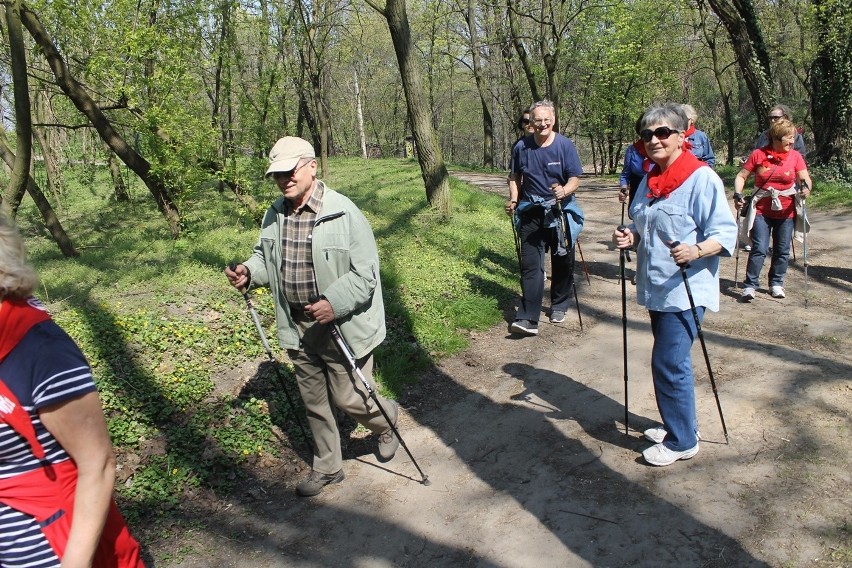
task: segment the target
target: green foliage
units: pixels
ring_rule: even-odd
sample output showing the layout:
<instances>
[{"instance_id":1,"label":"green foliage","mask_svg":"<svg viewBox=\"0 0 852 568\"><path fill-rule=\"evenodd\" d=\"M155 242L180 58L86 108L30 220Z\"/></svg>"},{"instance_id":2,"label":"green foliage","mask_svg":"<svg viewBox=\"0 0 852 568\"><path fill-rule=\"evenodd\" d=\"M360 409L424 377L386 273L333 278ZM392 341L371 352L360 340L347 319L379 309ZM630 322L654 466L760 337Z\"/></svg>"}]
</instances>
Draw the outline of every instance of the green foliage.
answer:
<instances>
[{"instance_id":1,"label":"green foliage","mask_svg":"<svg viewBox=\"0 0 852 568\"><path fill-rule=\"evenodd\" d=\"M245 466L278 454L282 444L299 443L292 412L280 388L281 379L296 393L288 363L277 369L263 363L253 377L241 378L241 370L266 356L242 298L226 282L221 271L228 262L247 257L259 231L229 193L200 188L185 195L198 197L184 206L195 228L175 241L143 190L133 184L134 200L127 204L109 201L108 176L98 169L83 188L72 174L64 220L83 255L75 259L63 259L41 228L31 201L24 201L18 220L42 283L38 292L58 322L80 346L91 364L118 457L122 509L132 518L152 518L181 503L187 492L197 487L227 493L250 474ZM410 160L364 160L333 159L329 184L357 202L372 223L380 251L389 337L375 353L376 378L383 393L393 397L433 359L466 348L468 330L487 328L502 319L501 309L516 293L515 259L511 235L499 196L485 194L453 181L454 218L442 222L428 209L417 163ZM266 289L253 292L254 305L274 345L273 303ZM278 194L270 183L252 185L256 198L266 204Z\"/></svg>"}]
</instances>

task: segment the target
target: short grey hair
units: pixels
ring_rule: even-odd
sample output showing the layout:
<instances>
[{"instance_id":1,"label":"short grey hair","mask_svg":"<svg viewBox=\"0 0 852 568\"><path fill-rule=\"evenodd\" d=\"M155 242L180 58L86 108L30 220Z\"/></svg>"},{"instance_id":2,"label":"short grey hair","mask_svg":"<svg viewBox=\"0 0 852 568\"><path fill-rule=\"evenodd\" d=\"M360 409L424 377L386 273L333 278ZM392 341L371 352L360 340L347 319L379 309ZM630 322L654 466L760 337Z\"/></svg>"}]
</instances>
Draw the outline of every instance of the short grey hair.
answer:
<instances>
[{"instance_id":1,"label":"short grey hair","mask_svg":"<svg viewBox=\"0 0 852 568\"><path fill-rule=\"evenodd\" d=\"M531 115L535 109L540 108L547 108L555 115L556 114L555 110L555 106L553 102L547 99L543 99L535 102L529 107L528 111Z\"/></svg>"},{"instance_id":2,"label":"short grey hair","mask_svg":"<svg viewBox=\"0 0 852 568\"><path fill-rule=\"evenodd\" d=\"M647 109L642 117L640 130L644 130L655 124L664 123L677 130L684 132L688 129L688 118L683 109L681 104L673 103L666 103L659 105L653 105Z\"/></svg>"},{"instance_id":3,"label":"short grey hair","mask_svg":"<svg viewBox=\"0 0 852 568\"><path fill-rule=\"evenodd\" d=\"M698 115L694 107L688 104L682 104L682 108L688 119L696 122Z\"/></svg>"},{"instance_id":4,"label":"short grey hair","mask_svg":"<svg viewBox=\"0 0 852 568\"><path fill-rule=\"evenodd\" d=\"M26 261L24 242L17 229L7 217L0 214L0 298L24 299L31 295L38 281L36 272Z\"/></svg>"}]
</instances>

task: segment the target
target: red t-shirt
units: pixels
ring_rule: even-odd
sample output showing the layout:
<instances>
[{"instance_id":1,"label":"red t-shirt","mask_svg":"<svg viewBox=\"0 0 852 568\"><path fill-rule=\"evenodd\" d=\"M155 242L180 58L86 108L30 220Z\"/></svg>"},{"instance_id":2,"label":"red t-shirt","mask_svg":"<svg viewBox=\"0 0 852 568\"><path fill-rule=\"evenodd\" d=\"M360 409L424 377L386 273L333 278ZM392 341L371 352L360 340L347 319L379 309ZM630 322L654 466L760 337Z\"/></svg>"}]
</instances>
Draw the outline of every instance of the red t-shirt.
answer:
<instances>
[{"instance_id":1,"label":"red t-shirt","mask_svg":"<svg viewBox=\"0 0 852 568\"><path fill-rule=\"evenodd\" d=\"M747 170L755 174L755 190L768 189L786 190L792 187L796 180L796 174L807 169L805 162L800 153L794 150L790 150L788 156L779 164L772 161L769 157L775 154L769 147L754 150L743 166ZM783 219L795 217L795 208L793 196L779 196L782 207L779 211L771 210L771 197L767 196L756 203L756 212L768 218Z\"/></svg>"}]
</instances>

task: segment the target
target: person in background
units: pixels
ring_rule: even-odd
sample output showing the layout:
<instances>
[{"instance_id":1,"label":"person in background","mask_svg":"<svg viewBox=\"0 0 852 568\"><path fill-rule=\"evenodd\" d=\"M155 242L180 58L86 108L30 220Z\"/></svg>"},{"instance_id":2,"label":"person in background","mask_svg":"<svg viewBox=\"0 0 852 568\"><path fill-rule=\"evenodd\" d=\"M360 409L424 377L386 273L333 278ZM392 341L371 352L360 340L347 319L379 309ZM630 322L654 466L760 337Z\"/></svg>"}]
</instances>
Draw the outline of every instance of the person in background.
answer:
<instances>
[{"instance_id":1,"label":"person in background","mask_svg":"<svg viewBox=\"0 0 852 568\"><path fill-rule=\"evenodd\" d=\"M778 104L771 108L767 116L770 127L775 121L783 119L792 122L792 116L790 108L782 104ZM769 128L760 133L754 144L755 150L769 146L771 142L769 135ZM806 148L801 134L797 129L792 149L800 153L803 158L806 156Z\"/></svg>"},{"instance_id":2,"label":"person in background","mask_svg":"<svg viewBox=\"0 0 852 568\"><path fill-rule=\"evenodd\" d=\"M265 213L258 241L250 258L234 268L225 267L225 276L238 291L264 286L270 288L274 303L278 339L294 366L296 378L314 440L312 471L295 489L300 496L316 496L328 485L343 482L341 441L334 406L377 435L379 459L385 461L392 459L399 445L398 438L332 338L329 327L336 324L367 380L372 382L372 352L386 337L386 327L377 248L372 229L361 211L346 197L328 187L316 177L318 166L313 145L298 137L285 137L278 140L270 152L266 177L272 177L282 194ZM399 404L375 395L395 426L399 415Z\"/></svg>"},{"instance_id":3,"label":"person in background","mask_svg":"<svg viewBox=\"0 0 852 568\"><path fill-rule=\"evenodd\" d=\"M36 273L26 262L23 242L15 227L0 214L0 566L52 567L143 568L139 545L131 535L113 499L115 476L115 458L100 400L88 362L75 343L52 319L44 307L32 294L37 281Z\"/></svg>"},{"instance_id":4,"label":"person in background","mask_svg":"<svg viewBox=\"0 0 852 568\"><path fill-rule=\"evenodd\" d=\"M530 113L528 109L523 111L522 115L519 118L516 126L520 134L516 143L524 137L532 135L535 133L535 129L532 124L530 117Z\"/></svg>"},{"instance_id":5,"label":"person in background","mask_svg":"<svg viewBox=\"0 0 852 568\"><path fill-rule=\"evenodd\" d=\"M794 124L785 118L773 121L767 136L771 143L753 151L734 180L734 202L738 211L742 210L744 202L743 193L745 184L751 175L755 175L755 190L750 200L748 209L740 215L744 218L742 239L750 238L752 243L747 265L742 300L748 302L754 299L759 283L759 277L769 248L770 234L772 238L772 257L769 275L770 295L775 298L785 298L784 279L788 266L792 235L797 223L800 232L806 231L803 218L797 214L797 197L806 198L810 192L812 183L803 156L793 148L797 133Z\"/></svg>"},{"instance_id":6,"label":"person in background","mask_svg":"<svg viewBox=\"0 0 852 568\"><path fill-rule=\"evenodd\" d=\"M642 116L640 115L636 122L634 127L637 137L636 141L629 146L625 151L623 167L620 179L620 186L619 201L623 203L627 202L628 206L632 203L639 185L644 177L654 164L648 157L645 150L644 144L639 136L639 133Z\"/></svg>"},{"instance_id":7,"label":"person in background","mask_svg":"<svg viewBox=\"0 0 852 568\"><path fill-rule=\"evenodd\" d=\"M693 457L699 452L691 350L697 331L690 300L680 272L682 265L688 278L699 320L704 316L705 310L719 311L719 256L731 256L736 240L736 223L728 206L723 183L716 173L684 148L689 121L680 104L670 104L648 108L642 119L640 135L655 165L642 182L631 207L632 224L624 229L617 228L612 235L614 244L620 249L632 248L637 251L637 299L649 311L653 341L651 367L657 405L663 425L645 430L644 436L654 444L643 451L645 462L657 466L664 466Z\"/></svg>"},{"instance_id":8,"label":"person in background","mask_svg":"<svg viewBox=\"0 0 852 568\"><path fill-rule=\"evenodd\" d=\"M555 131L555 108L550 100L541 100L529 107L535 134L522 139L513 147L512 168L509 177L509 198L505 205L506 214L513 215L521 243L521 277L523 291L521 305L510 328L511 332L529 336L538 334L538 325L543 297L544 275L544 254L549 249L551 253L551 323L559 323L564 321L573 283L574 244L582 226L582 211L576 201L575 195L582 169L578 153L572 141ZM563 235L560 215L566 215L570 235ZM570 238L571 247L566 247L566 237Z\"/></svg>"},{"instance_id":9,"label":"person in background","mask_svg":"<svg viewBox=\"0 0 852 568\"><path fill-rule=\"evenodd\" d=\"M716 159L708 137L706 133L697 129L695 125L698 117L697 113L692 105L684 104L682 106L685 113L689 120L689 125L685 133L686 140L685 146L695 157L704 162L713 169Z\"/></svg>"}]
</instances>

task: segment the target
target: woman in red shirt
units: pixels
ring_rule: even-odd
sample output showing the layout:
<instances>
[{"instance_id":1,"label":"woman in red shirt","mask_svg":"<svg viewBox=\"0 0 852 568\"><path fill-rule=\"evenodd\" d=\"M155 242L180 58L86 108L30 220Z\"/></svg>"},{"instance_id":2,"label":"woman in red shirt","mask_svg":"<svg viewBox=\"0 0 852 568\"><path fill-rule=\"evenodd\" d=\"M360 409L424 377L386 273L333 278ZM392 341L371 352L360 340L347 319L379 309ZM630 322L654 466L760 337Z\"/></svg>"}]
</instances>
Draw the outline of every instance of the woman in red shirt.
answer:
<instances>
[{"instance_id":1,"label":"woman in red shirt","mask_svg":"<svg viewBox=\"0 0 852 568\"><path fill-rule=\"evenodd\" d=\"M744 203L742 193L746 182L751 175L755 175L755 191L748 207L741 214L745 220L744 229L753 243L748 261L742 301L752 301L759 284L759 278L769 247L770 233L772 237L772 256L769 277L770 294L775 298L785 298L783 284L788 265L792 234L797 221L796 204L797 195L803 200L809 195L812 184L803 156L792 148L798 134L795 127L788 119L774 121L768 132L770 144L753 151L734 180L734 203L739 211Z\"/></svg>"}]
</instances>

